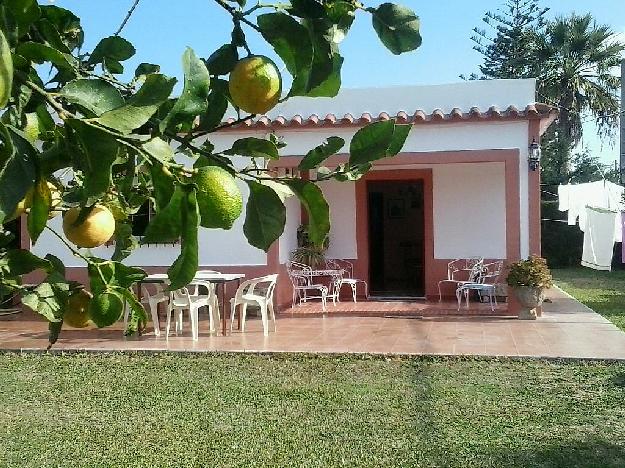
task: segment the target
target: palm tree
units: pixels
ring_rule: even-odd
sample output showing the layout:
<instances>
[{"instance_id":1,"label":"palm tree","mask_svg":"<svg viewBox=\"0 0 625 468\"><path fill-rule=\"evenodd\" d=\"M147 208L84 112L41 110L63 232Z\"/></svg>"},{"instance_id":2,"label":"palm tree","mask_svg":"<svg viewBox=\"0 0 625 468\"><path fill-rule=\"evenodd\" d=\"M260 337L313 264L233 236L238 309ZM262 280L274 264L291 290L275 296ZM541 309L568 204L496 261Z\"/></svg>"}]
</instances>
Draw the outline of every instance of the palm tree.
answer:
<instances>
[{"instance_id":1,"label":"palm tree","mask_svg":"<svg viewBox=\"0 0 625 468\"><path fill-rule=\"evenodd\" d=\"M579 142L582 136L582 116L591 115L597 122L601 136L612 136L618 125L620 77L613 73L620 63L625 45L617 39L616 35L607 25L597 25L590 14L580 15L574 13L567 17L560 17L549 23L545 29L538 37L538 53L543 69L538 78L538 98L558 107L560 112L554 135L563 145L571 149ZM560 168L564 177L569 175L569 158L565 158L564 167Z\"/></svg>"}]
</instances>

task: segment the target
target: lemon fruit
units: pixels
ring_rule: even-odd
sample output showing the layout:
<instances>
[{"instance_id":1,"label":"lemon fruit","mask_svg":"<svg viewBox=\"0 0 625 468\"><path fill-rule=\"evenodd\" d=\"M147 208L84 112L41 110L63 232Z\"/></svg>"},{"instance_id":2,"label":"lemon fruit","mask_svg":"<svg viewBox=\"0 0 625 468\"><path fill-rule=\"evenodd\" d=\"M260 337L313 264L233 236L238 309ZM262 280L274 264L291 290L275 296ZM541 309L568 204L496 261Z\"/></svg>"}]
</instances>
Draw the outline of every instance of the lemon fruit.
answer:
<instances>
[{"instance_id":1,"label":"lemon fruit","mask_svg":"<svg viewBox=\"0 0 625 468\"><path fill-rule=\"evenodd\" d=\"M240 215L242 211L243 203L241 194L234 178L225 170L216 166L201 167L192 179L198 185L197 199L201 220L201 226L209 228L213 228L230 229L235 221Z\"/></svg>"},{"instance_id":2,"label":"lemon fruit","mask_svg":"<svg viewBox=\"0 0 625 468\"><path fill-rule=\"evenodd\" d=\"M81 290L69 298L66 311L63 318L64 323L75 328L84 328L88 326L90 322L89 305L92 296L85 290Z\"/></svg>"},{"instance_id":3,"label":"lemon fruit","mask_svg":"<svg viewBox=\"0 0 625 468\"><path fill-rule=\"evenodd\" d=\"M110 210L102 205L96 205L87 216L81 224L75 225L80 212L80 207L74 207L67 211L63 218L63 230L67 239L79 247L84 248L93 248L104 244L113 236L115 229L115 220Z\"/></svg>"},{"instance_id":4,"label":"lemon fruit","mask_svg":"<svg viewBox=\"0 0 625 468\"><path fill-rule=\"evenodd\" d=\"M0 108L4 108L7 104L11 94L13 77L13 65L10 47L2 31L0 29Z\"/></svg>"},{"instance_id":5,"label":"lemon fruit","mask_svg":"<svg viewBox=\"0 0 625 468\"><path fill-rule=\"evenodd\" d=\"M233 103L242 110L254 114L264 114L275 106L280 98L282 82L280 73L272 60L264 56L251 56L237 62L229 77L229 90Z\"/></svg>"},{"instance_id":6,"label":"lemon fruit","mask_svg":"<svg viewBox=\"0 0 625 468\"><path fill-rule=\"evenodd\" d=\"M50 191L51 201L50 212L47 218L51 219L61 212L56 209L60 206L62 200L60 188L48 181L47 184ZM23 199L18 203L14 212L10 219L14 219L20 216L28 210L32 206L32 202L34 190L32 186L28 191Z\"/></svg>"}]
</instances>

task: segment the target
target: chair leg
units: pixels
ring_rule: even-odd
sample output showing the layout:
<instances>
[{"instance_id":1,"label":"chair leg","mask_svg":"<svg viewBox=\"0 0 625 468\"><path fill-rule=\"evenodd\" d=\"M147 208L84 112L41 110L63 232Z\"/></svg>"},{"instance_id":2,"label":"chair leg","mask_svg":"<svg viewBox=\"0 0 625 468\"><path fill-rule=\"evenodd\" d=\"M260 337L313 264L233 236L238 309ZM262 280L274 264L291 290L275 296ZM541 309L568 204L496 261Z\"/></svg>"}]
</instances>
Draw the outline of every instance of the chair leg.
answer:
<instances>
[{"instance_id":1,"label":"chair leg","mask_svg":"<svg viewBox=\"0 0 625 468\"><path fill-rule=\"evenodd\" d=\"M439 302L442 302L442 297L441 284L439 281L438 286L439 298Z\"/></svg>"},{"instance_id":2,"label":"chair leg","mask_svg":"<svg viewBox=\"0 0 625 468\"><path fill-rule=\"evenodd\" d=\"M154 331L155 336L160 336L160 327L158 315L158 302L154 303L156 302L150 301L149 304Z\"/></svg>"},{"instance_id":3,"label":"chair leg","mask_svg":"<svg viewBox=\"0 0 625 468\"><path fill-rule=\"evenodd\" d=\"M244 332L245 330L245 325L247 310L247 305L248 304L245 303L241 304L241 311L240 309L241 316L241 331Z\"/></svg>"},{"instance_id":4,"label":"chair leg","mask_svg":"<svg viewBox=\"0 0 625 468\"><path fill-rule=\"evenodd\" d=\"M326 312L327 293L327 292L322 290L322 308L323 312Z\"/></svg>"},{"instance_id":5,"label":"chair leg","mask_svg":"<svg viewBox=\"0 0 625 468\"><path fill-rule=\"evenodd\" d=\"M461 301L462 293L463 292L459 289L456 290L457 306L457 310L460 311Z\"/></svg>"},{"instance_id":6,"label":"chair leg","mask_svg":"<svg viewBox=\"0 0 625 468\"><path fill-rule=\"evenodd\" d=\"M232 333L235 316L236 308L237 303L233 300L231 304L230 324L230 332Z\"/></svg>"},{"instance_id":7,"label":"chair leg","mask_svg":"<svg viewBox=\"0 0 625 468\"><path fill-rule=\"evenodd\" d=\"M267 305L264 303L259 303L260 307L261 317L263 329L263 334L264 336L268 336L268 324L267 309Z\"/></svg>"},{"instance_id":8,"label":"chair leg","mask_svg":"<svg viewBox=\"0 0 625 468\"><path fill-rule=\"evenodd\" d=\"M356 297L357 295L356 289L356 285L355 283L350 285L352 290L352 292L353 302L356 303L357 301Z\"/></svg>"},{"instance_id":9,"label":"chair leg","mask_svg":"<svg viewBox=\"0 0 625 468\"><path fill-rule=\"evenodd\" d=\"M199 337L198 328L198 307L196 306L191 306L189 310L191 324L192 334L193 340L197 341Z\"/></svg>"},{"instance_id":10,"label":"chair leg","mask_svg":"<svg viewBox=\"0 0 625 468\"><path fill-rule=\"evenodd\" d=\"M275 312L273 302L269 302L268 304L268 308L271 313L271 317L273 322L274 328L274 332L278 331L277 330Z\"/></svg>"},{"instance_id":11,"label":"chair leg","mask_svg":"<svg viewBox=\"0 0 625 468\"><path fill-rule=\"evenodd\" d=\"M170 307L168 307L167 313L166 332L166 336L168 339L170 332L170 328L172 315L173 309Z\"/></svg>"}]
</instances>

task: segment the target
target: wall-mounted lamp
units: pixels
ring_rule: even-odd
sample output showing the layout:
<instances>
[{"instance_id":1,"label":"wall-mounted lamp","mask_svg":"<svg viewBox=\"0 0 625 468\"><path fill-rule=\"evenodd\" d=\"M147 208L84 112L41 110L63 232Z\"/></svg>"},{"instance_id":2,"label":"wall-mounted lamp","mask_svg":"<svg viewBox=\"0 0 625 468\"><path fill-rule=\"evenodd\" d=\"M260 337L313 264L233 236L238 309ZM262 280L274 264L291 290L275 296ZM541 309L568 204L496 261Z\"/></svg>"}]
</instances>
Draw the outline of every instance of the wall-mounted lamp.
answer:
<instances>
[{"instance_id":1,"label":"wall-mounted lamp","mask_svg":"<svg viewBox=\"0 0 625 468\"><path fill-rule=\"evenodd\" d=\"M532 171L536 171L540 164L541 150L540 145L536 141L534 137L529 147L528 161L529 169Z\"/></svg>"}]
</instances>

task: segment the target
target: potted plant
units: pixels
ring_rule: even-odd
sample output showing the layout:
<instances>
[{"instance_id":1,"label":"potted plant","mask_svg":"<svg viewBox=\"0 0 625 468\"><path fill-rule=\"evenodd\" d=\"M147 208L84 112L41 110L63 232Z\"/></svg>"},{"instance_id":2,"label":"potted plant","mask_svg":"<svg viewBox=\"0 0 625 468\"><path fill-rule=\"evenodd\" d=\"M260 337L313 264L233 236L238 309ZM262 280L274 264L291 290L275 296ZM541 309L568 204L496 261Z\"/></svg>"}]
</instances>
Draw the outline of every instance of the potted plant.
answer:
<instances>
[{"instance_id":1,"label":"potted plant","mask_svg":"<svg viewBox=\"0 0 625 468\"><path fill-rule=\"evenodd\" d=\"M329 245L329 240L327 237L322 246L315 246L309 239L307 225L301 224L297 231L297 240L298 248L291 253L291 260L308 265L313 268L322 268L325 264L325 253Z\"/></svg>"},{"instance_id":2,"label":"potted plant","mask_svg":"<svg viewBox=\"0 0 625 468\"><path fill-rule=\"evenodd\" d=\"M506 280L508 286L512 289L522 308L519 314L519 319L531 320L535 320L537 315L537 308L543 303L545 290L551 287L553 283L551 275L545 259L532 255L526 260L522 260L513 263L508 266L508 274Z\"/></svg>"}]
</instances>

